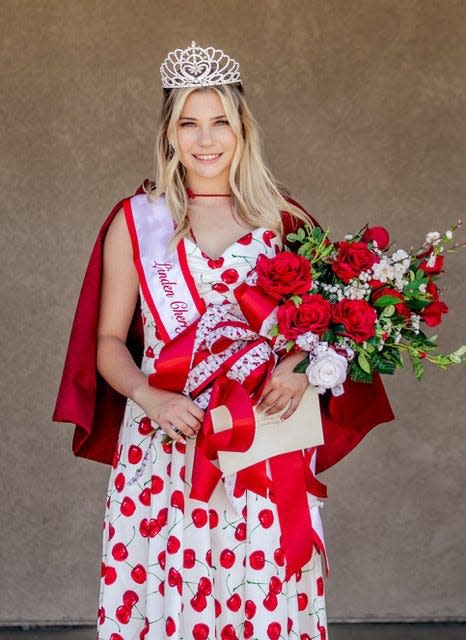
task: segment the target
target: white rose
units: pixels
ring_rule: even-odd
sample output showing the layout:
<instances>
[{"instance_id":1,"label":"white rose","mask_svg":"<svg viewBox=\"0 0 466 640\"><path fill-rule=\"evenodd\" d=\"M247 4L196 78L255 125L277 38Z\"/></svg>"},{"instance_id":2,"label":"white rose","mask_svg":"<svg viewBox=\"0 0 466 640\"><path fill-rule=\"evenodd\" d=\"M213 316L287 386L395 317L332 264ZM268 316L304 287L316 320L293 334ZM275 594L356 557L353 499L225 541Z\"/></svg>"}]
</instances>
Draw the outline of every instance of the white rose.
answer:
<instances>
[{"instance_id":1,"label":"white rose","mask_svg":"<svg viewBox=\"0 0 466 640\"><path fill-rule=\"evenodd\" d=\"M332 349L328 349L319 355L310 363L306 369L306 374L308 377L310 384L316 387L318 393L323 393L328 389L332 389L333 395L340 395L344 392L342 385L346 378L347 370L347 361L345 357L337 353Z\"/></svg>"}]
</instances>

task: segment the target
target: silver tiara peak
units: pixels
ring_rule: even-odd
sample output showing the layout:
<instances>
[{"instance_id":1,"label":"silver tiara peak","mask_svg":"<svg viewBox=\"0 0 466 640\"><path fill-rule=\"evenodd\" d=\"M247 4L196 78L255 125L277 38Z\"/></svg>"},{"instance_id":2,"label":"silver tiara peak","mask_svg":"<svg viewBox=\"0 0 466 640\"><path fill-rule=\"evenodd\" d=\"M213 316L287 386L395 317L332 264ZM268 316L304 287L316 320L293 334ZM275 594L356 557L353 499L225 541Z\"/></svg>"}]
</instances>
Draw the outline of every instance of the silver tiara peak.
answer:
<instances>
[{"instance_id":1,"label":"silver tiara peak","mask_svg":"<svg viewBox=\"0 0 466 640\"><path fill-rule=\"evenodd\" d=\"M213 47L201 48L194 41L185 49L176 49L168 54L160 68L163 88L193 87L200 86L208 86L241 82L239 63L219 49Z\"/></svg>"}]
</instances>

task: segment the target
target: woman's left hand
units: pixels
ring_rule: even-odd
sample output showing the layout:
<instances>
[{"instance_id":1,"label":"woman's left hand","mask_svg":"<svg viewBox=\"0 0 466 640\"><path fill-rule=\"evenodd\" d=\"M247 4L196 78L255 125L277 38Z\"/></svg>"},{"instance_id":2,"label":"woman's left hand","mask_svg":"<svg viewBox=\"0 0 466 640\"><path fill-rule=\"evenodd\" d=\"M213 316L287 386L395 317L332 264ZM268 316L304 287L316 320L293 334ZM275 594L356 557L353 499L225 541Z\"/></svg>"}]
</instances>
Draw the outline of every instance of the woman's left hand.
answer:
<instances>
[{"instance_id":1,"label":"woman's left hand","mask_svg":"<svg viewBox=\"0 0 466 640\"><path fill-rule=\"evenodd\" d=\"M265 386L260 400L256 408L257 411L264 411L266 415L274 414L281 411L291 402L287 410L280 418L286 419L292 415L298 406L305 391L309 384L309 381L305 373L296 373L292 371L300 361L301 362L307 354L302 351L286 356L275 368Z\"/></svg>"}]
</instances>

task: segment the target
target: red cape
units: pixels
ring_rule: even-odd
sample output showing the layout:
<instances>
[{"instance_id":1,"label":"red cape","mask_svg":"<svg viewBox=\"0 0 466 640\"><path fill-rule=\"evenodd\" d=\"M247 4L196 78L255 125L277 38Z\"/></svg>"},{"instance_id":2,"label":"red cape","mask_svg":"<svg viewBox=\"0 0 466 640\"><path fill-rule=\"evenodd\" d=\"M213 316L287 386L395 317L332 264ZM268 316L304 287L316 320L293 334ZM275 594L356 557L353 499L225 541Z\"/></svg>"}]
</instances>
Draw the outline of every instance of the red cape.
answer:
<instances>
[{"instance_id":1,"label":"red cape","mask_svg":"<svg viewBox=\"0 0 466 640\"><path fill-rule=\"evenodd\" d=\"M56 422L69 422L75 424L72 446L73 453L77 456L108 464L112 464L125 407L126 398L114 390L97 371L96 364L97 327L99 310L104 238L110 224L122 205L121 199L108 215L100 228L87 268L81 289L71 331L65 363L52 420ZM374 426L393 420L394 416L379 375L375 374L372 384L356 383L348 379L345 383L345 394L335 397L328 392L320 397L325 444L317 447L316 473L326 470L347 455ZM126 344L137 365L141 365L143 345L143 332L139 298L128 332ZM300 221L284 212L282 216L285 236L300 225ZM292 203L304 210L294 199L286 198ZM143 193L142 184L135 193Z\"/></svg>"}]
</instances>

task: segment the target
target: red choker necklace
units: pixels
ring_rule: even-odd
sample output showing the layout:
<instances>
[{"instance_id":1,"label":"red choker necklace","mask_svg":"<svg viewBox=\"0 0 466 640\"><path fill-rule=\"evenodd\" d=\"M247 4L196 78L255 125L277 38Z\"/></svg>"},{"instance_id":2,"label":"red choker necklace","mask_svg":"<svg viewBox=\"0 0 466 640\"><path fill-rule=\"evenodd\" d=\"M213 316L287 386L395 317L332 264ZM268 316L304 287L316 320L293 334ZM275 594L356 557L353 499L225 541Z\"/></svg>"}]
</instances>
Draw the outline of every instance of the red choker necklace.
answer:
<instances>
[{"instance_id":1,"label":"red choker necklace","mask_svg":"<svg viewBox=\"0 0 466 640\"><path fill-rule=\"evenodd\" d=\"M193 199L195 197L213 197L211 196L220 197L231 197L231 194L218 193L218 194L212 193L214 194L208 194L204 193L200 194L194 193L190 188L186 187L186 191L189 199Z\"/></svg>"}]
</instances>

